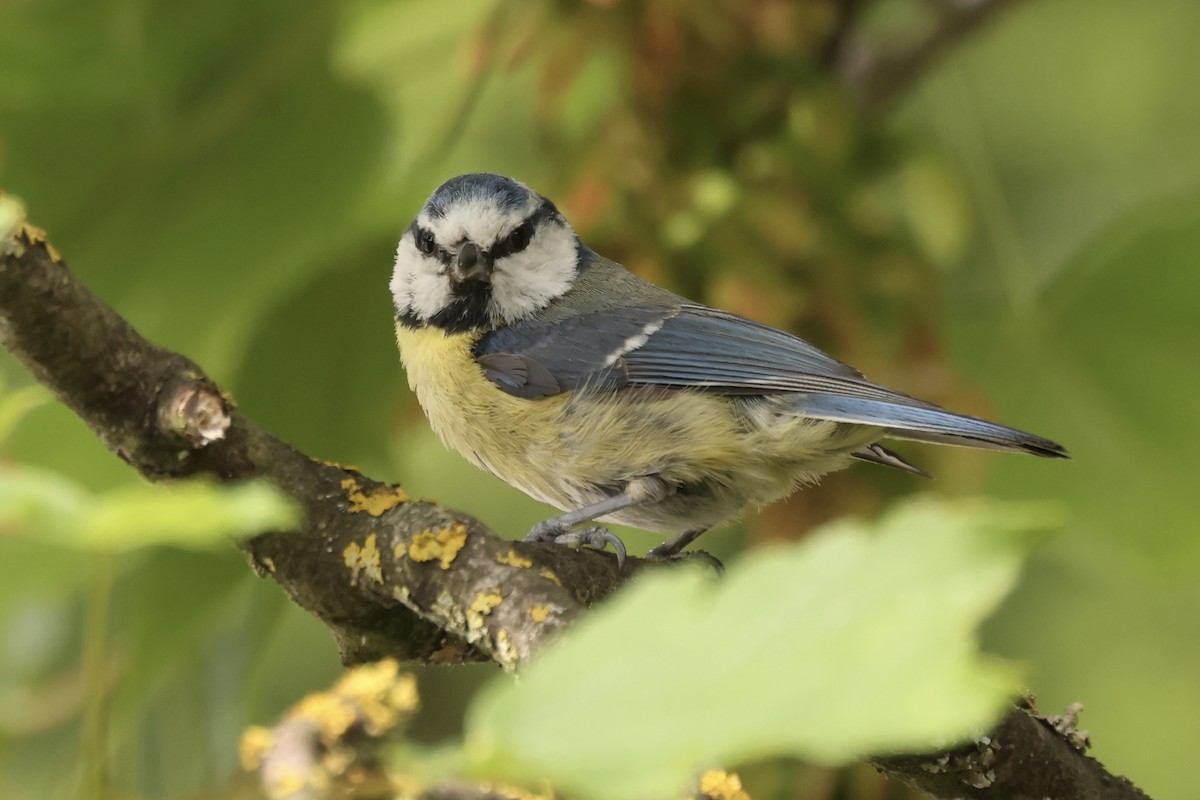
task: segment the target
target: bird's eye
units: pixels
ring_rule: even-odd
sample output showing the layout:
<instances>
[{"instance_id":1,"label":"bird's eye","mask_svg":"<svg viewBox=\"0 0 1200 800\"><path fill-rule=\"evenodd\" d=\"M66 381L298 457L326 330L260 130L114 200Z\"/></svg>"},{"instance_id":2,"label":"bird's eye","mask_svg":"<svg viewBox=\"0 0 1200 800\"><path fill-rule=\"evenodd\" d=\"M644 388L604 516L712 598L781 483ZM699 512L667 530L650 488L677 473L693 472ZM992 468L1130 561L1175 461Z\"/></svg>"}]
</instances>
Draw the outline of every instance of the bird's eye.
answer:
<instances>
[{"instance_id":1,"label":"bird's eye","mask_svg":"<svg viewBox=\"0 0 1200 800\"><path fill-rule=\"evenodd\" d=\"M510 253L515 253L524 250L530 243L533 233L533 224L527 221L512 231L507 240L508 248Z\"/></svg>"},{"instance_id":2,"label":"bird's eye","mask_svg":"<svg viewBox=\"0 0 1200 800\"><path fill-rule=\"evenodd\" d=\"M434 236L432 232L428 230L419 229L416 238L417 247L423 254L430 255L436 250L436 244Z\"/></svg>"}]
</instances>

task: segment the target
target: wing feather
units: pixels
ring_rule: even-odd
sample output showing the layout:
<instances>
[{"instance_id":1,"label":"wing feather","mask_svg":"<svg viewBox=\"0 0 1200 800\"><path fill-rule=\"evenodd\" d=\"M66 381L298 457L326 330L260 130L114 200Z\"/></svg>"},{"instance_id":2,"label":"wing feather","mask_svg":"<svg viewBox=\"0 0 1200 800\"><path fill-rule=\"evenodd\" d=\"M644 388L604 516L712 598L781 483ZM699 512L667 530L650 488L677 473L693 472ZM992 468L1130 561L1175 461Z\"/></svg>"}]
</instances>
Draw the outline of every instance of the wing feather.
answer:
<instances>
[{"instance_id":1,"label":"wing feather","mask_svg":"<svg viewBox=\"0 0 1200 800\"><path fill-rule=\"evenodd\" d=\"M948 411L869 381L861 373L793 335L726 312L682 302L594 310L561 319L530 319L505 326L483 337L476 345L476 356L495 385L511 394L532 399L570 390L615 391L630 386L649 386L741 396L793 395L791 406L797 414L827 420L878 427L889 437L1065 457L1065 450L1054 442L1002 425Z\"/></svg>"}]
</instances>

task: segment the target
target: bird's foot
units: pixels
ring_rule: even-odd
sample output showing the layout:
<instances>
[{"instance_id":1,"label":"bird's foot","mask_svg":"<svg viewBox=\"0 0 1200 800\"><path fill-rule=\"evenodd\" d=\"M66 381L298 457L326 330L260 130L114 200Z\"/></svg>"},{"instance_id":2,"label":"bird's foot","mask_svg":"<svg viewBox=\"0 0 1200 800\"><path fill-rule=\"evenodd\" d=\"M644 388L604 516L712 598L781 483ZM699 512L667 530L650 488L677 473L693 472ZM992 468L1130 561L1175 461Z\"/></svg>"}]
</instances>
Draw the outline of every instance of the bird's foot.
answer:
<instances>
[{"instance_id":1,"label":"bird's foot","mask_svg":"<svg viewBox=\"0 0 1200 800\"><path fill-rule=\"evenodd\" d=\"M611 543L615 553L619 570L623 568L627 555L627 551L622 541L609 530L598 526L572 530L566 527L556 518L537 523L523 539L527 542L552 542L563 545L585 546L603 550Z\"/></svg>"},{"instance_id":2,"label":"bird's foot","mask_svg":"<svg viewBox=\"0 0 1200 800\"><path fill-rule=\"evenodd\" d=\"M681 551L668 549L665 545L660 545L647 552L644 558L648 561L663 563L680 563L697 561L712 568L718 577L723 576L725 569L723 563L709 552L702 550Z\"/></svg>"},{"instance_id":3,"label":"bird's foot","mask_svg":"<svg viewBox=\"0 0 1200 800\"><path fill-rule=\"evenodd\" d=\"M647 560L665 563L698 560L709 566L720 576L724 574L724 567L721 561L706 551L698 550L684 552L684 548L692 543L706 531L705 527L685 532L652 548L645 556Z\"/></svg>"}]
</instances>

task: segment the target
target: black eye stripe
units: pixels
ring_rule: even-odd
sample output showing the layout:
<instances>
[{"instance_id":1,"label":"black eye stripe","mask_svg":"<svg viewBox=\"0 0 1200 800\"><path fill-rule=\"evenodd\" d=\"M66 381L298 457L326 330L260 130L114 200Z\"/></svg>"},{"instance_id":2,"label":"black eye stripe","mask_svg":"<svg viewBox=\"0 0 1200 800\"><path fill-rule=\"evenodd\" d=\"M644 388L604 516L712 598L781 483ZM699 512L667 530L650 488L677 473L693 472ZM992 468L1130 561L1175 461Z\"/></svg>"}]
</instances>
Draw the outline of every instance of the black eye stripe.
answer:
<instances>
[{"instance_id":1,"label":"black eye stripe","mask_svg":"<svg viewBox=\"0 0 1200 800\"><path fill-rule=\"evenodd\" d=\"M536 210L517 226L503 239L495 243L487 253L494 261L523 251L529 246L539 226L544 220L556 218L560 215L553 202L543 197L542 201ZM454 259L454 253L438 244L431 230L420 225L414 220L410 227L413 234L414 245L423 255L436 257L438 261L444 265L450 265Z\"/></svg>"},{"instance_id":2,"label":"black eye stripe","mask_svg":"<svg viewBox=\"0 0 1200 800\"><path fill-rule=\"evenodd\" d=\"M419 250L427 255L432 254L437 247L435 238L433 234L430 230L417 226L414 222L414 237L416 246Z\"/></svg>"},{"instance_id":3,"label":"black eye stripe","mask_svg":"<svg viewBox=\"0 0 1200 800\"><path fill-rule=\"evenodd\" d=\"M449 265L453 259L453 254L448 250L438 245L432 231L422 227L414 221L411 226L414 239L414 245L423 255L434 256L444 265Z\"/></svg>"},{"instance_id":4,"label":"black eye stripe","mask_svg":"<svg viewBox=\"0 0 1200 800\"><path fill-rule=\"evenodd\" d=\"M541 221L558 216L558 210L551 201L544 198L542 204L519 225L510 232L507 237L494 244L490 251L492 258L496 260L518 253L526 249L531 242Z\"/></svg>"},{"instance_id":5,"label":"black eye stripe","mask_svg":"<svg viewBox=\"0 0 1200 800\"><path fill-rule=\"evenodd\" d=\"M527 220L516 228L504 239L497 243L491 248L490 255L495 260L521 252L528 247L534 234L534 228L532 220Z\"/></svg>"}]
</instances>

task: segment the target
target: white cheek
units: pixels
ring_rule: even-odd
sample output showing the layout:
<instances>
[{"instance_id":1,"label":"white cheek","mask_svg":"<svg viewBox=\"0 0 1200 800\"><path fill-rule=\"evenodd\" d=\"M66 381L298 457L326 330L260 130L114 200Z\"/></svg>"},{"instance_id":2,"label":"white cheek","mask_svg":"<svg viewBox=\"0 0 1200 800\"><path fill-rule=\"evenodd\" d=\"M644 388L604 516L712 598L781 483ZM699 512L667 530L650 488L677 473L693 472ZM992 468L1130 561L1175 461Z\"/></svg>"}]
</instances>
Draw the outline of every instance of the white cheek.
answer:
<instances>
[{"instance_id":1,"label":"white cheek","mask_svg":"<svg viewBox=\"0 0 1200 800\"><path fill-rule=\"evenodd\" d=\"M526 250L498 261L493 274L493 293L489 309L493 317L510 321L527 317L543 308L570 289L576 273L577 247L575 238L569 229L557 226L545 226Z\"/></svg>"},{"instance_id":2,"label":"white cheek","mask_svg":"<svg viewBox=\"0 0 1200 800\"><path fill-rule=\"evenodd\" d=\"M406 235L399 243L395 267L389 286L397 313L411 313L422 320L427 320L447 305L451 298L449 283L437 259L427 256L418 251L410 236Z\"/></svg>"},{"instance_id":3,"label":"white cheek","mask_svg":"<svg viewBox=\"0 0 1200 800\"><path fill-rule=\"evenodd\" d=\"M398 244L395 263L389 286L393 299L395 308L399 311L408 309L411 298L410 273L414 250L406 235Z\"/></svg>"},{"instance_id":4,"label":"white cheek","mask_svg":"<svg viewBox=\"0 0 1200 800\"><path fill-rule=\"evenodd\" d=\"M422 273L415 276L412 282L412 298L409 304L412 310L420 319L427 320L451 304L452 296L448 280L444 275L426 273Z\"/></svg>"}]
</instances>

